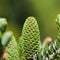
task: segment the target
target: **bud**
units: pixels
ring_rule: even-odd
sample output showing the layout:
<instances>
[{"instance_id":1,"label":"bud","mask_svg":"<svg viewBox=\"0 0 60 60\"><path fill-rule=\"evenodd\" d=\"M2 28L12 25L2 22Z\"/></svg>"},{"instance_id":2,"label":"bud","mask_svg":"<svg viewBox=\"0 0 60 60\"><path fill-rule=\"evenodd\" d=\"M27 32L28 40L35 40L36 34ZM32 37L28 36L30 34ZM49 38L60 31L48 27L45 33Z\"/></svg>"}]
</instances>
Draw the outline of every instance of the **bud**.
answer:
<instances>
[{"instance_id":1,"label":"bud","mask_svg":"<svg viewBox=\"0 0 60 60\"><path fill-rule=\"evenodd\" d=\"M6 59L8 58L8 55L5 51L3 54L3 58Z\"/></svg>"},{"instance_id":2,"label":"bud","mask_svg":"<svg viewBox=\"0 0 60 60\"><path fill-rule=\"evenodd\" d=\"M46 37L44 41L46 42L44 43L50 44L52 42L52 38L50 37Z\"/></svg>"}]
</instances>

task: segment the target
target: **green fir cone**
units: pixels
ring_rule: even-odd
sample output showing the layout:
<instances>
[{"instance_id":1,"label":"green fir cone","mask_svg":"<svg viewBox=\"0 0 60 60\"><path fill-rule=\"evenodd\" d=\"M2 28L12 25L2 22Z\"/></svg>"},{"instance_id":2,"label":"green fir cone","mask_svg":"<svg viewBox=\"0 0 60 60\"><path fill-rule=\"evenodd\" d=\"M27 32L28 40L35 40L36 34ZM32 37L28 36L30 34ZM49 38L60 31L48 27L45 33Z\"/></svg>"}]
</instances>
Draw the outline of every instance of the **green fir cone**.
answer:
<instances>
[{"instance_id":1,"label":"green fir cone","mask_svg":"<svg viewBox=\"0 0 60 60\"><path fill-rule=\"evenodd\" d=\"M2 40L3 49L5 49L3 51L7 53L7 59L5 60L20 60L19 56L17 43L15 38L12 34L12 32L7 32L3 35Z\"/></svg>"},{"instance_id":2,"label":"green fir cone","mask_svg":"<svg viewBox=\"0 0 60 60\"><path fill-rule=\"evenodd\" d=\"M58 14L57 17L56 22L58 31L57 40L57 45L59 49L60 45L60 14Z\"/></svg>"},{"instance_id":3,"label":"green fir cone","mask_svg":"<svg viewBox=\"0 0 60 60\"><path fill-rule=\"evenodd\" d=\"M37 22L35 18L33 17L28 17L25 22L23 28L22 32L23 44L24 51L25 59L28 60L33 60L33 56L39 52L39 45L41 44L40 39L40 34Z\"/></svg>"},{"instance_id":4,"label":"green fir cone","mask_svg":"<svg viewBox=\"0 0 60 60\"><path fill-rule=\"evenodd\" d=\"M6 29L7 23L6 19L4 18L0 18L0 60L20 60L19 56L17 43L15 38L12 33L12 32L9 31L9 32L4 33Z\"/></svg>"}]
</instances>

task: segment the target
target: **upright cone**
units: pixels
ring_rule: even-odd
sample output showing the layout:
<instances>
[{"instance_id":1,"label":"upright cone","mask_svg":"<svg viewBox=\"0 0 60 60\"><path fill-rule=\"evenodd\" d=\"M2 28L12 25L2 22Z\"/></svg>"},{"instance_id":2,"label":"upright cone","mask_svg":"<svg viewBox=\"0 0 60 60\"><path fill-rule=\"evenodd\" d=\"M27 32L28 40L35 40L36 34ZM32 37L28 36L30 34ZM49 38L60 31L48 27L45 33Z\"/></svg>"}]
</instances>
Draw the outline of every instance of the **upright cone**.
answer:
<instances>
[{"instance_id":1,"label":"upright cone","mask_svg":"<svg viewBox=\"0 0 60 60\"><path fill-rule=\"evenodd\" d=\"M33 60L33 56L39 52L39 45L41 44L40 39L40 34L37 22L35 18L33 17L28 17L25 22L23 28L22 33L22 37L23 41L22 39L23 42L24 54L26 60Z\"/></svg>"}]
</instances>

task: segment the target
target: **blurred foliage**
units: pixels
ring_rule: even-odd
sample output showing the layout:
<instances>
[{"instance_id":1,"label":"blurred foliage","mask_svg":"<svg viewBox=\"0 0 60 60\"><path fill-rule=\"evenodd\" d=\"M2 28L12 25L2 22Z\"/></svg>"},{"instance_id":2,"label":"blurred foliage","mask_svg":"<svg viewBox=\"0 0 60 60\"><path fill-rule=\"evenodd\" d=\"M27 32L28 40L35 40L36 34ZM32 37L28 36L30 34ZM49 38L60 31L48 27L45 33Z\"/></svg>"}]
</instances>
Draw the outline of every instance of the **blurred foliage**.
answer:
<instances>
[{"instance_id":1,"label":"blurred foliage","mask_svg":"<svg viewBox=\"0 0 60 60\"><path fill-rule=\"evenodd\" d=\"M56 37L57 32L56 25L55 21L56 15L60 13L60 0L0 0L0 17L4 17L7 18L8 22L8 29L6 30L12 30L17 38L21 35L22 27L25 20L28 16L33 16L37 19L41 33L41 40L42 40L47 36L51 36L54 40Z\"/></svg>"}]
</instances>

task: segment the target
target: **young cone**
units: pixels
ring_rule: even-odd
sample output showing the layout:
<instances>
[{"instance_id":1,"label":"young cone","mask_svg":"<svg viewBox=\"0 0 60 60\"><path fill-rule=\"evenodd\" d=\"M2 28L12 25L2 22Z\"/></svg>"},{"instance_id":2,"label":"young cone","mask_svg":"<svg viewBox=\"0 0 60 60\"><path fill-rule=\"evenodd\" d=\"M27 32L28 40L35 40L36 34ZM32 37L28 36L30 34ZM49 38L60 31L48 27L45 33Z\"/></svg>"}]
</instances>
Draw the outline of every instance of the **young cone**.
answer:
<instances>
[{"instance_id":1,"label":"young cone","mask_svg":"<svg viewBox=\"0 0 60 60\"><path fill-rule=\"evenodd\" d=\"M27 60L33 60L33 56L39 52L39 45L41 44L40 39L40 34L37 22L35 18L33 17L28 17L25 22L23 28L22 33L23 45L25 58Z\"/></svg>"}]
</instances>

